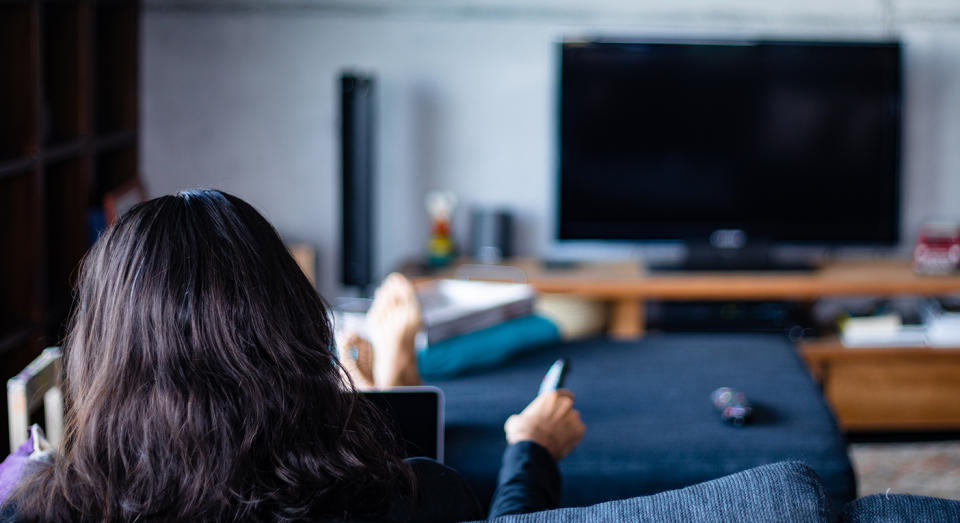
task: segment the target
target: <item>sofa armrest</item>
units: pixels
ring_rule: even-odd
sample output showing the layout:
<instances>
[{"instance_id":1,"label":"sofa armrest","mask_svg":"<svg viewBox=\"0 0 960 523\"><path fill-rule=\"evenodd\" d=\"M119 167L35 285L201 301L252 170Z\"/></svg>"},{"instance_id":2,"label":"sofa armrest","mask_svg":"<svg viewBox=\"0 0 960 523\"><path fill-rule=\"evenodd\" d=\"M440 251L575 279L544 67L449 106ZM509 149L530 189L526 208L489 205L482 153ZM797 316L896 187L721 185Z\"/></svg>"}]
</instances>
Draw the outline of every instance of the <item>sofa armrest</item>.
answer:
<instances>
[{"instance_id":1,"label":"sofa armrest","mask_svg":"<svg viewBox=\"0 0 960 523\"><path fill-rule=\"evenodd\" d=\"M755 468L685 488L652 495L607 502L586 507L570 508L501 517L493 520L500 523L568 522L673 521L757 521L828 522L833 520L833 512L819 477L809 466L798 462L783 462Z\"/></svg>"},{"instance_id":2,"label":"sofa armrest","mask_svg":"<svg viewBox=\"0 0 960 523\"><path fill-rule=\"evenodd\" d=\"M955 522L960 521L960 501L923 496L900 494L873 494L848 503L841 512L841 521L848 522L905 521Z\"/></svg>"}]
</instances>

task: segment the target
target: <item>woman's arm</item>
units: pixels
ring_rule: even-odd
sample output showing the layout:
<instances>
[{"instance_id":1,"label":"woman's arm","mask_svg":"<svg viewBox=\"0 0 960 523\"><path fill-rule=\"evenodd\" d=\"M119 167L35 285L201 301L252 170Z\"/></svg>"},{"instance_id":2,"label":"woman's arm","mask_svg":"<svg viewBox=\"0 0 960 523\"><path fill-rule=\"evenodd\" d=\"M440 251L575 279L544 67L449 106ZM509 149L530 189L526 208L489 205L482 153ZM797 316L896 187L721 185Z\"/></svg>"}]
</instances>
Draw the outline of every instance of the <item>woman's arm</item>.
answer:
<instances>
[{"instance_id":1,"label":"woman's arm","mask_svg":"<svg viewBox=\"0 0 960 523\"><path fill-rule=\"evenodd\" d=\"M503 455L503 460L498 479L498 485L491 503L489 517L493 518L504 515L526 513L555 508L558 506L562 487L561 477L556 461L543 446L531 441L522 441L508 446Z\"/></svg>"},{"instance_id":2,"label":"woman's arm","mask_svg":"<svg viewBox=\"0 0 960 523\"><path fill-rule=\"evenodd\" d=\"M511 416L505 424L506 437L509 444L505 452L498 480L498 486L491 504L489 517L493 518L501 515L523 513L556 508L560 501L561 480L557 462L565 457L581 440L586 429L573 405L573 394L566 389L541 394L519 414Z\"/></svg>"}]
</instances>

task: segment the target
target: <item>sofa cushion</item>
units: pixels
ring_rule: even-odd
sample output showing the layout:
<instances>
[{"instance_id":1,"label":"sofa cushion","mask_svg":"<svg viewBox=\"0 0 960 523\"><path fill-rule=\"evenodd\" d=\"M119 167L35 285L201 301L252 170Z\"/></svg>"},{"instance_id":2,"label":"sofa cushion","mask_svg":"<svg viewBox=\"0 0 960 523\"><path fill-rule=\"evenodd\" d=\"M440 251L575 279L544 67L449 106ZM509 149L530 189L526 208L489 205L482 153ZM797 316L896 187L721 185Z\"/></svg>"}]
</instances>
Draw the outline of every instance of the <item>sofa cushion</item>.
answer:
<instances>
[{"instance_id":1,"label":"sofa cushion","mask_svg":"<svg viewBox=\"0 0 960 523\"><path fill-rule=\"evenodd\" d=\"M832 510L825 491L816 472L805 464L797 462L782 462L751 469L681 489L668 491L653 495L607 502L580 508L564 508L527 514L506 516L493 520L502 523L561 522L682 521L719 522L733 521L794 522L827 522L832 520Z\"/></svg>"},{"instance_id":2,"label":"sofa cushion","mask_svg":"<svg viewBox=\"0 0 960 523\"><path fill-rule=\"evenodd\" d=\"M841 515L842 521L849 522L901 522L912 521L935 522L960 522L960 501L922 496L899 494L876 494L861 498L846 505Z\"/></svg>"},{"instance_id":3,"label":"sofa cushion","mask_svg":"<svg viewBox=\"0 0 960 523\"><path fill-rule=\"evenodd\" d=\"M856 497L855 481L844 440L820 392L791 343L783 336L751 334L650 334L639 340L621 341L602 339L566 343L525 354L495 369L434 383L445 392L445 462L465 477L483 504L490 503L506 441L502 426L509 415L521 411L535 395L546 370L560 356L571 363L565 386L573 391L587 431L581 444L559 464L563 480L562 506L577 507L682 488L762 465L784 461L801 461L812 467L822 479L833 506L840 508ZM744 391L756 408L753 420L740 428L723 422L710 400L711 391L723 385Z\"/></svg>"}]
</instances>

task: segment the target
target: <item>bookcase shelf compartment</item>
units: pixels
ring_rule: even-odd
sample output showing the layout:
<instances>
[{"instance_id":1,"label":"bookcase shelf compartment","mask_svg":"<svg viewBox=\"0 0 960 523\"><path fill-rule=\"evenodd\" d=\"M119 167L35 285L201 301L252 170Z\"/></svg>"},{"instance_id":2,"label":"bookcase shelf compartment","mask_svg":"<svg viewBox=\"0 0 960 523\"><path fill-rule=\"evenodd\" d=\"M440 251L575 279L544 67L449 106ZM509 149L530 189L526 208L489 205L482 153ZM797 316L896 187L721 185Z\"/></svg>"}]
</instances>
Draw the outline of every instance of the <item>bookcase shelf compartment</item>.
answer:
<instances>
[{"instance_id":1,"label":"bookcase shelf compartment","mask_svg":"<svg viewBox=\"0 0 960 523\"><path fill-rule=\"evenodd\" d=\"M88 102L85 95L87 91L82 84L85 78L87 49L80 37L85 28L87 18L81 15L84 8L78 3L45 3L40 6L41 49L43 72L43 92L41 109L42 139L45 145L74 141L86 132Z\"/></svg>"},{"instance_id":2,"label":"bookcase shelf compartment","mask_svg":"<svg viewBox=\"0 0 960 523\"><path fill-rule=\"evenodd\" d=\"M0 213L0 378L6 379L17 373L46 346L59 342L72 301L71 283L90 241L88 218L91 209L101 205L103 191L121 184L136 173L138 124L139 1L104 2L96 0L24 0L0 2ZM0 446L7 446L6 419L0 416ZM5 403L5 391L0 387L0 404Z\"/></svg>"},{"instance_id":3,"label":"bookcase shelf compartment","mask_svg":"<svg viewBox=\"0 0 960 523\"><path fill-rule=\"evenodd\" d=\"M3 285L0 285L0 333L6 332L14 326L34 323L38 318L39 305L35 285L38 279L34 273L39 264L37 243L40 235L36 225L36 178L39 172L34 170L26 175L0 179L0 254L0 272L3 276Z\"/></svg>"},{"instance_id":4,"label":"bookcase shelf compartment","mask_svg":"<svg viewBox=\"0 0 960 523\"><path fill-rule=\"evenodd\" d=\"M36 167L37 163L36 158L30 157L13 160L9 160L5 162L0 162L0 179L28 174L30 172Z\"/></svg>"},{"instance_id":5,"label":"bookcase shelf compartment","mask_svg":"<svg viewBox=\"0 0 960 523\"><path fill-rule=\"evenodd\" d=\"M63 326L71 304L71 291L78 265L88 247L89 237L86 218L88 207L87 200L76 196L89 194L87 168L88 162L81 158L51 164L46 167L45 202L45 249L47 256L45 324L47 332L59 339L63 333Z\"/></svg>"},{"instance_id":6,"label":"bookcase shelf compartment","mask_svg":"<svg viewBox=\"0 0 960 523\"><path fill-rule=\"evenodd\" d=\"M137 98L138 76L138 40L139 36L138 11L136 4L128 3L99 3L95 5L93 26L95 31L93 64L94 68L94 85L95 131L99 134L107 134L122 131L136 131L138 116Z\"/></svg>"},{"instance_id":7,"label":"bookcase shelf compartment","mask_svg":"<svg viewBox=\"0 0 960 523\"><path fill-rule=\"evenodd\" d=\"M94 170L95 174L93 191L95 203L99 205L105 193L116 189L136 177L137 168L137 151L133 144L97 154L94 159Z\"/></svg>"},{"instance_id":8,"label":"bookcase shelf compartment","mask_svg":"<svg viewBox=\"0 0 960 523\"><path fill-rule=\"evenodd\" d=\"M35 57L37 51L35 34L37 26L35 13L29 5L14 3L0 3L0 80L0 153L0 161L24 158L32 155L36 151L37 125L36 110L37 96L36 89L37 73Z\"/></svg>"},{"instance_id":9,"label":"bookcase shelf compartment","mask_svg":"<svg viewBox=\"0 0 960 523\"><path fill-rule=\"evenodd\" d=\"M0 356L16 350L21 350L29 343L33 330L28 326L19 326L0 334Z\"/></svg>"},{"instance_id":10,"label":"bookcase shelf compartment","mask_svg":"<svg viewBox=\"0 0 960 523\"><path fill-rule=\"evenodd\" d=\"M44 150L44 159L45 163L52 163L81 156L87 153L89 148L86 141L79 139L74 141L61 144L49 147Z\"/></svg>"},{"instance_id":11,"label":"bookcase shelf compartment","mask_svg":"<svg viewBox=\"0 0 960 523\"><path fill-rule=\"evenodd\" d=\"M102 135L96 142L96 151L99 153L108 153L123 148L135 145L137 137L136 133L128 131L122 131L106 135Z\"/></svg>"}]
</instances>

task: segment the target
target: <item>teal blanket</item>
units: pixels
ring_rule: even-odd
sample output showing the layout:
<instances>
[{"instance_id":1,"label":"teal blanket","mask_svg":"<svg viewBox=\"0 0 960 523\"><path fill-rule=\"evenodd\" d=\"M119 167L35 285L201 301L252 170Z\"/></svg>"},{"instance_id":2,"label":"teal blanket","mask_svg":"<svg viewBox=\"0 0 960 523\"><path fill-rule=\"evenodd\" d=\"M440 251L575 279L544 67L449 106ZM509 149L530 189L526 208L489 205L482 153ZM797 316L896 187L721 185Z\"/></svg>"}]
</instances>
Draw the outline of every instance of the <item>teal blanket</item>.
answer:
<instances>
[{"instance_id":1,"label":"teal blanket","mask_svg":"<svg viewBox=\"0 0 960 523\"><path fill-rule=\"evenodd\" d=\"M452 338L427 347L418 353L418 365L420 373L425 380L445 379L468 372L494 367L518 355L560 341L560 333L556 325L545 317L536 314L511 320L495 326Z\"/></svg>"}]
</instances>

